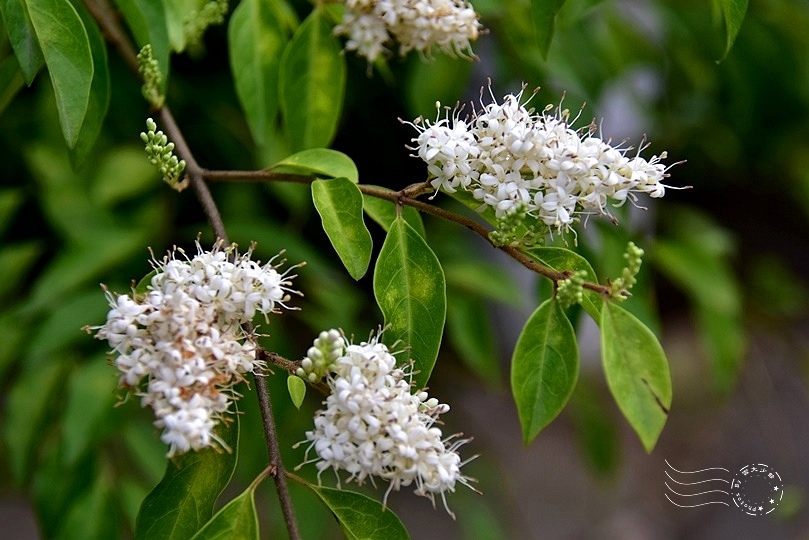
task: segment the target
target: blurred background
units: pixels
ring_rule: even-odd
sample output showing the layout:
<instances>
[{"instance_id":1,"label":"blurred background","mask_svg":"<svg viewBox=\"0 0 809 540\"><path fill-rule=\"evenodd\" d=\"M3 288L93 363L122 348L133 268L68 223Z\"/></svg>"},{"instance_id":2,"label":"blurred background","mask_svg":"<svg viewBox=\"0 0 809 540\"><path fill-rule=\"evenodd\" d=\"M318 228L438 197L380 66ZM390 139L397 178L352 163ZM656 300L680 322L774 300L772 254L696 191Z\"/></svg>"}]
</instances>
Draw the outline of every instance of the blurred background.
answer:
<instances>
[{"instance_id":1,"label":"blurred background","mask_svg":"<svg viewBox=\"0 0 809 540\"><path fill-rule=\"evenodd\" d=\"M523 323L550 289L460 228L425 217L428 238L447 274L449 309L444 345L429 390L452 407L445 430L475 437L462 454L481 455L464 469L479 480L482 497L462 487L448 499L458 521L406 491L388 501L415 538L809 539L809 37L809 1L753 0L734 46L723 62L724 31L717 11L703 1L568 0L559 13L547 60L537 51L526 0L474 2L488 31L473 47L480 60L396 58L369 77L365 60L350 55L344 112L333 148L347 153L359 166L360 182L398 189L425 178L424 166L404 147L415 133L396 118L434 117L434 103L476 102L490 78L494 96L542 86L531 106L560 103L574 112L586 102L580 126L595 118L604 136L639 147L648 138L647 157L667 150L672 186L692 186L617 212L622 227L592 219L579 233L579 251L589 257L601 279L619 275L626 241L633 240L648 253L633 298L624 304L657 332L671 363L674 398L669 420L655 450L648 456L609 396L600 364L598 331L585 314L576 316L582 360L580 380L568 408L529 446L524 448L508 382L509 357ZM106 347L80 330L83 325L102 324L108 307L98 283L122 293L149 271L147 245L158 255L175 244L191 247L198 231L209 244L212 236L190 190L179 195L165 186L145 156L138 136L149 113L136 80L110 51L112 91L109 114L92 155L82 163L72 163L61 136L50 84L43 72L13 99L0 88L0 235L0 423L0 529L4 538L129 538L140 501L162 476L165 451L149 415L132 400L117 407L116 374L106 361ZM255 240L262 260L284 248L289 262L307 261L295 283L305 294L300 311L263 325L267 347L293 360L301 357L318 330L338 326L362 338L380 323L368 276L356 283L345 273L322 232L306 185L213 185L230 237L245 246ZM167 100L200 164L211 169L249 169L266 166L284 156L280 148L254 145L232 86L224 26L210 28L200 51L173 58ZM751 516L721 504L681 509L664 498L665 460L680 471L722 467L733 473L752 462L770 465L784 480L784 498L769 516ZM290 405L283 376L270 378L288 468L302 461L302 449L291 449L309 427L319 399L311 394L300 412ZM263 468L266 458L256 405L250 393L242 401L242 438L235 482L225 495L236 495ZM293 491L305 539L340 535L331 517L308 492ZM263 483L258 502L265 537L285 537L271 484ZM304 2L292 2L301 19L312 7ZM384 232L369 222L377 250ZM6 38L1 39L0 59L11 55ZM463 212L440 196L435 201Z\"/></svg>"}]
</instances>

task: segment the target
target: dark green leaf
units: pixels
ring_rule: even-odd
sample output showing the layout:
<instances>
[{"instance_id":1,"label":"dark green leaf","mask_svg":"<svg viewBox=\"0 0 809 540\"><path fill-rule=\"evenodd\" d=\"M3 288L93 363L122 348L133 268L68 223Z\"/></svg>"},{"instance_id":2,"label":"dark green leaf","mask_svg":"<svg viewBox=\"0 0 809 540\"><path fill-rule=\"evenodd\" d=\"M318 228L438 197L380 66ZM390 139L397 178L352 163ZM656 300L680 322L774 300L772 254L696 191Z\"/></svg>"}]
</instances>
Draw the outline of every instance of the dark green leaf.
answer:
<instances>
[{"instance_id":1,"label":"dark green leaf","mask_svg":"<svg viewBox=\"0 0 809 540\"><path fill-rule=\"evenodd\" d=\"M555 22L557 14L566 0L531 0L531 12L536 38L536 43L543 58L547 58L554 32Z\"/></svg>"},{"instance_id":2,"label":"dark green leaf","mask_svg":"<svg viewBox=\"0 0 809 540\"><path fill-rule=\"evenodd\" d=\"M381 503L357 492L316 486L307 484L320 498L332 512L349 540L377 540L382 539L389 540L408 539L409 535L399 518L388 508L383 507Z\"/></svg>"},{"instance_id":3,"label":"dark green leaf","mask_svg":"<svg viewBox=\"0 0 809 540\"><path fill-rule=\"evenodd\" d=\"M114 504L115 500L112 493L106 476L99 474L94 478L90 489L77 498L70 498L67 513L57 535L54 540L104 540L116 537L116 517Z\"/></svg>"},{"instance_id":4,"label":"dark green leaf","mask_svg":"<svg viewBox=\"0 0 809 540\"><path fill-rule=\"evenodd\" d=\"M94 64L88 35L81 18L68 0L26 0L29 14L47 65L53 87L63 134L68 146L72 149L76 144L87 112L89 99L94 73Z\"/></svg>"},{"instance_id":5,"label":"dark green leaf","mask_svg":"<svg viewBox=\"0 0 809 540\"><path fill-rule=\"evenodd\" d=\"M444 269L448 285L462 289L464 292L512 306L519 306L524 300L524 293L516 283L501 266L480 260L479 253L474 253L479 257L451 261L444 264Z\"/></svg>"},{"instance_id":6,"label":"dark green leaf","mask_svg":"<svg viewBox=\"0 0 809 540\"><path fill-rule=\"evenodd\" d=\"M385 342L391 345L399 341L410 347L408 351L415 364L413 382L416 388L424 387L428 381L437 357L441 341L446 312L446 288L443 270L436 256L420 235L401 218L397 218L391 226L377 260L373 284L375 298L384 316L386 329L384 336Z\"/></svg>"},{"instance_id":7,"label":"dark green leaf","mask_svg":"<svg viewBox=\"0 0 809 540\"><path fill-rule=\"evenodd\" d=\"M238 415L232 414L229 424L220 423L216 430L217 435L230 447L230 451L216 450L210 447L200 451L192 451L169 460L162 480L149 494L143 502L138 515L135 534L135 539L189 539L211 518L215 502L230 480L236 465L238 438Z\"/></svg>"},{"instance_id":8,"label":"dark green leaf","mask_svg":"<svg viewBox=\"0 0 809 540\"><path fill-rule=\"evenodd\" d=\"M111 207L120 202L131 199L148 191L158 185L159 174L155 167L144 157L143 147L123 146L107 150L98 164L98 168L95 172L90 194L93 201L105 207Z\"/></svg>"},{"instance_id":9,"label":"dark green leaf","mask_svg":"<svg viewBox=\"0 0 809 540\"><path fill-rule=\"evenodd\" d=\"M42 254L44 247L41 242L33 241L28 241L22 243L7 245L0 248L0 266L3 270L3 276L0 282L0 300L6 300L8 296L12 296L14 293L19 294L20 290L20 284L23 279L30 276L30 272L31 266L38 258Z\"/></svg>"},{"instance_id":10,"label":"dark green leaf","mask_svg":"<svg viewBox=\"0 0 809 540\"><path fill-rule=\"evenodd\" d=\"M518 339L512 359L511 374L511 385L522 429L524 444L529 444L543 428L556 418L568 401L577 381L579 369L579 359L575 331L558 302L554 300L545 300L527 321Z\"/></svg>"},{"instance_id":11,"label":"dark green leaf","mask_svg":"<svg viewBox=\"0 0 809 540\"><path fill-rule=\"evenodd\" d=\"M22 189L16 188L5 188L0 191L0 234L5 233L9 225L13 220L17 211L19 210L25 199Z\"/></svg>"},{"instance_id":12,"label":"dark green leaf","mask_svg":"<svg viewBox=\"0 0 809 540\"><path fill-rule=\"evenodd\" d=\"M286 48L281 60L280 77L280 94L285 133L296 151L318 147L325 147L330 144L336 131L345 91L346 71L345 59L341 52L341 47L336 37L332 35L332 26L322 8L316 7L298 29Z\"/></svg>"},{"instance_id":13,"label":"dark green leaf","mask_svg":"<svg viewBox=\"0 0 809 540\"><path fill-rule=\"evenodd\" d=\"M363 207L365 212L387 232L397 216L396 207L394 203L387 200L368 195L364 195ZM418 232L421 237L426 238L426 234L421 216L418 211L411 207L407 206L401 208L401 214L405 221ZM393 191L375 186L371 186L388 191Z\"/></svg>"},{"instance_id":14,"label":"dark green leaf","mask_svg":"<svg viewBox=\"0 0 809 540\"><path fill-rule=\"evenodd\" d=\"M358 170L351 158L340 152L326 148L313 148L301 151L285 158L271 167L272 172L316 176L330 178L347 178L354 183L358 183Z\"/></svg>"},{"instance_id":15,"label":"dark green leaf","mask_svg":"<svg viewBox=\"0 0 809 540\"><path fill-rule=\"evenodd\" d=\"M633 315L615 303L608 302L602 310L601 329L602 358L608 386L620 409L640 438L647 452L651 452L665 424L672 399L672 389L668 362L663 350L654 334Z\"/></svg>"},{"instance_id":16,"label":"dark green leaf","mask_svg":"<svg viewBox=\"0 0 809 540\"><path fill-rule=\"evenodd\" d=\"M576 271L584 270L586 274L585 280L594 283L598 282L595 272L589 262L579 254L566 248L552 247L540 247L526 250L526 254L533 258L542 264L554 270L562 272L571 270ZM602 297L596 292L585 290L582 306L597 323L600 319L600 312L604 303Z\"/></svg>"},{"instance_id":17,"label":"dark green leaf","mask_svg":"<svg viewBox=\"0 0 809 540\"><path fill-rule=\"evenodd\" d=\"M335 250L351 276L357 281L366 273L372 253L372 240L363 220L363 202L362 195L357 186L345 177L329 180L317 180L312 183L312 195L315 206L321 218L322 225Z\"/></svg>"},{"instance_id":18,"label":"dark green leaf","mask_svg":"<svg viewBox=\"0 0 809 540\"><path fill-rule=\"evenodd\" d=\"M44 58L28 13L25 0L0 0L0 10L9 40L14 51L19 66L25 78L25 82L30 86L34 78L44 62Z\"/></svg>"},{"instance_id":19,"label":"dark green leaf","mask_svg":"<svg viewBox=\"0 0 809 540\"><path fill-rule=\"evenodd\" d=\"M303 402L306 392L306 384L304 380L297 376L293 375L289 375L287 378L287 386L290 397L295 407L299 409Z\"/></svg>"},{"instance_id":20,"label":"dark green leaf","mask_svg":"<svg viewBox=\"0 0 809 540\"><path fill-rule=\"evenodd\" d=\"M407 75L404 79L406 101L411 118L422 116L433 119L437 113L435 105L437 101L445 105L452 105L464 91L473 68L474 63L463 58L451 57L447 55L437 55L427 63L421 58L413 56L408 64Z\"/></svg>"},{"instance_id":21,"label":"dark green leaf","mask_svg":"<svg viewBox=\"0 0 809 540\"><path fill-rule=\"evenodd\" d=\"M721 8L725 26L726 33L725 48L722 57L720 61L725 59L730 51L744 20L748 6L748 0L718 0Z\"/></svg>"},{"instance_id":22,"label":"dark green leaf","mask_svg":"<svg viewBox=\"0 0 809 540\"><path fill-rule=\"evenodd\" d=\"M192 540L259 540L259 526L254 497L256 484L251 484L245 491L230 501L209 521L193 536Z\"/></svg>"},{"instance_id":23,"label":"dark green leaf","mask_svg":"<svg viewBox=\"0 0 809 540\"><path fill-rule=\"evenodd\" d=\"M8 56L0 62L0 115L4 111L23 87L25 82L24 77L17 60L14 56Z\"/></svg>"},{"instance_id":24,"label":"dark green leaf","mask_svg":"<svg viewBox=\"0 0 809 540\"><path fill-rule=\"evenodd\" d=\"M116 4L121 11L135 38L139 49L148 44L152 45L153 57L157 60L162 78L162 91L165 92L169 71L170 46L164 5L162 1L146 0L115 0Z\"/></svg>"},{"instance_id":25,"label":"dark green leaf","mask_svg":"<svg viewBox=\"0 0 809 540\"><path fill-rule=\"evenodd\" d=\"M88 12L83 3L75 1L74 6L82 20L88 36L93 61L94 69L86 115L80 130L76 144L71 153L71 158L76 166L81 165L90 153L99 134L109 106L110 90L110 81L106 49L106 45L96 22Z\"/></svg>"},{"instance_id":26,"label":"dark green leaf","mask_svg":"<svg viewBox=\"0 0 809 540\"><path fill-rule=\"evenodd\" d=\"M281 21L277 20L276 12L269 2L258 0L243 0L232 13L228 28L228 48L230 56L230 64L237 94L253 137L257 144L264 145L267 141L267 132L276 129L276 119L279 105L278 88L278 77L281 55L287 40Z\"/></svg>"}]
</instances>

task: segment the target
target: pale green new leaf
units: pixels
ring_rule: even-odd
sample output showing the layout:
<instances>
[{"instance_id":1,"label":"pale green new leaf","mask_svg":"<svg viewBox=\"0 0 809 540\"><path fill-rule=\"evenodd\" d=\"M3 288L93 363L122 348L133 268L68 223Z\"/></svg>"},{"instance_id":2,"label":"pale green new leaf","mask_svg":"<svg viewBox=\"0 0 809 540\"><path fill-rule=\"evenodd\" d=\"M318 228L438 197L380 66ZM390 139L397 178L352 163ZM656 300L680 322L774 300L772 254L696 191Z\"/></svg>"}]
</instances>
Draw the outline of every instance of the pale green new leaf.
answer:
<instances>
[{"instance_id":1,"label":"pale green new leaf","mask_svg":"<svg viewBox=\"0 0 809 540\"><path fill-rule=\"evenodd\" d=\"M28 14L25 0L0 0L0 13L10 42L20 68L24 76L26 84L30 86L34 78L45 61Z\"/></svg>"},{"instance_id":2,"label":"pale green new leaf","mask_svg":"<svg viewBox=\"0 0 809 540\"><path fill-rule=\"evenodd\" d=\"M665 424L672 399L672 388L668 362L661 346L654 334L633 315L615 303L607 302L601 312L601 336L602 358L608 386L621 411L640 438L647 452L651 452Z\"/></svg>"},{"instance_id":3,"label":"pale green new leaf","mask_svg":"<svg viewBox=\"0 0 809 540\"><path fill-rule=\"evenodd\" d=\"M31 21L36 33L51 79L63 135L69 148L73 148L76 144L87 112L94 71L94 64L88 35L81 18L68 0L26 0Z\"/></svg>"},{"instance_id":4,"label":"pale green new leaf","mask_svg":"<svg viewBox=\"0 0 809 540\"><path fill-rule=\"evenodd\" d=\"M388 346L398 342L410 347L407 352L414 363L413 383L417 389L426 385L438 355L446 314L446 286L443 270L436 256L421 236L402 218L397 218L392 224L379 254L374 273L373 287L376 300L383 314L386 327L384 339Z\"/></svg>"},{"instance_id":5,"label":"pale green new leaf","mask_svg":"<svg viewBox=\"0 0 809 540\"><path fill-rule=\"evenodd\" d=\"M346 68L345 59L341 52L342 47L332 32L332 27L322 7L316 7L298 29L286 48L281 60L280 77L280 94L284 131L295 151L311 148L329 146L335 134L343 101L346 79Z\"/></svg>"},{"instance_id":6,"label":"pale green new leaf","mask_svg":"<svg viewBox=\"0 0 809 540\"><path fill-rule=\"evenodd\" d=\"M236 8L231 17L228 28L228 46L231 70L237 94L253 137L257 144L264 145L268 138L268 131L276 129L275 123L279 105L278 75L281 55L287 40L283 27L270 3L262 0L244 0Z\"/></svg>"},{"instance_id":7,"label":"pale green new leaf","mask_svg":"<svg viewBox=\"0 0 809 540\"><path fill-rule=\"evenodd\" d=\"M381 503L362 494L352 491L315 486L307 483L308 487L313 490L333 513L344 533L349 540L404 540L409 538L407 531L398 517L388 508L383 507Z\"/></svg>"},{"instance_id":8,"label":"pale green new leaf","mask_svg":"<svg viewBox=\"0 0 809 540\"><path fill-rule=\"evenodd\" d=\"M169 460L163 478L142 503L136 522L135 539L151 540L157 538L169 540L185 540L192 537L212 516L215 502L230 480L236 465L239 427L237 414L232 414L227 424L220 422L215 432L228 446L230 450L219 450L208 448L198 451L190 451Z\"/></svg>"},{"instance_id":9,"label":"pale green new leaf","mask_svg":"<svg viewBox=\"0 0 809 540\"><path fill-rule=\"evenodd\" d=\"M726 37L725 42L725 49L720 61L725 59L730 51L741 27L745 17L748 6L748 0L718 0L722 13L725 26Z\"/></svg>"},{"instance_id":10,"label":"pale green new leaf","mask_svg":"<svg viewBox=\"0 0 809 540\"><path fill-rule=\"evenodd\" d=\"M519 337L512 357L511 376L512 390L521 424L524 444L529 444L564 408L576 385L579 369L579 357L574 329L557 301L550 299L539 306L526 323Z\"/></svg>"},{"instance_id":11,"label":"pale green new leaf","mask_svg":"<svg viewBox=\"0 0 809 540\"><path fill-rule=\"evenodd\" d=\"M338 178L330 180L317 180L312 183L312 197L324 229L338 255L351 276L356 280L360 279L367 271L372 252L372 238L363 221L363 198L358 186L346 178Z\"/></svg>"},{"instance_id":12,"label":"pale green new leaf","mask_svg":"<svg viewBox=\"0 0 809 540\"><path fill-rule=\"evenodd\" d=\"M547 58L548 53L554 32L555 22L557 14L566 0L531 0L531 12L537 44L540 52L543 58Z\"/></svg>"},{"instance_id":13,"label":"pale green new leaf","mask_svg":"<svg viewBox=\"0 0 809 540\"><path fill-rule=\"evenodd\" d=\"M579 254L569 249L557 247L540 247L526 250L526 254L540 263L556 271L578 271L582 270L586 272L585 280L594 283L598 282L595 272L589 262ZM582 306L597 323L600 321L600 312L604 302L600 294L586 289L583 296Z\"/></svg>"},{"instance_id":14,"label":"pale green new leaf","mask_svg":"<svg viewBox=\"0 0 809 540\"><path fill-rule=\"evenodd\" d=\"M307 389L305 381L299 377L294 375L289 375L287 378L287 386L290 397L294 406L299 409L303 402Z\"/></svg>"},{"instance_id":15,"label":"pale green new leaf","mask_svg":"<svg viewBox=\"0 0 809 540\"><path fill-rule=\"evenodd\" d=\"M324 148L313 148L294 153L269 168L272 172L334 178L347 178L354 183L358 183L358 170L355 163L347 155L335 150Z\"/></svg>"}]
</instances>

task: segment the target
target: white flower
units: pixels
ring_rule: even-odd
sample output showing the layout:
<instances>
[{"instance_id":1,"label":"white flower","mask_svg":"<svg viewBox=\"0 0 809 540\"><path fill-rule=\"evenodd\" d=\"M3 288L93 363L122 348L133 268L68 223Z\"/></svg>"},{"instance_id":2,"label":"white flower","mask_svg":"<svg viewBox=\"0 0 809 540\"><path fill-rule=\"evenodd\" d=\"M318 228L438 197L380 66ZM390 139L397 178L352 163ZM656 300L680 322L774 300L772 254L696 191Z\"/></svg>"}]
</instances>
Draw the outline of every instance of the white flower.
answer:
<instances>
[{"instance_id":1,"label":"white flower","mask_svg":"<svg viewBox=\"0 0 809 540\"><path fill-rule=\"evenodd\" d=\"M371 62L388 49L387 45L398 42L400 55L404 55L413 49L429 57L433 46L452 56L472 57L471 42L477 39L482 29L476 12L466 0L346 0L343 20L334 29L335 34L348 36L345 48L365 57Z\"/></svg>"},{"instance_id":2,"label":"white flower","mask_svg":"<svg viewBox=\"0 0 809 540\"><path fill-rule=\"evenodd\" d=\"M459 109L440 117L441 107L438 103L439 117L433 122L421 118L407 123L419 131L410 149L427 164L431 184L435 189L453 193L460 189L469 192L486 207L491 207L498 219L520 208L558 232L568 231L583 213L609 215L608 204L620 206L628 199L635 203L639 191L654 197L663 197L666 187L662 182L667 175L667 167L660 161L667 156L664 152L648 161L639 155L646 145L642 144L635 157L627 156L628 149L612 145L593 135L595 128L592 124L577 130L572 129L568 111L549 105L540 113L527 109L521 93L506 95L500 104L495 100L472 112L470 119L459 119Z\"/></svg>"},{"instance_id":3,"label":"white flower","mask_svg":"<svg viewBox=\"0 0 809 540\"><path fill-rule=\"evenodd\" d=\"M152 407L156 415L155 425L163 429L162 440L169 445L168 457L216 444L225 449L225 443L215 436L214 427L224 419L235 396L232 387L243 379L245 374L263 366L256 356L254 337L245 333L241 325L250 321L257 312L265 316L278 311L295 291L290 288L292 276L278 272L272 261L262 266L251 260L252 248L245 254L236 254L235 245L224 249L218 244L208 253L197 244L198 254L190 259L178 248L160 261L152 260L155 271L144 294L118 295L107 294L111 307L105 325L95 328L97 339L106 339L113 350L114 362L120 373L119 384L141 397L141 405Z\"/></svg>"},{"instance_id":4,"label":"white flower","mask_svg":"<svg viewBox=\"0 0 809 540\"><path fill-rule=\"evenodd\" d=\"M325 470L344 471L348 474L347 481L364 482L366 478L379 478L389 483L385 496L385 502L390 492L413 484L415 494L430 498L434 503L435 494L440 494L447 512L446 492L454 492L457 483L470 486L471 479L463 475L460 470L463 464L456 450L470 440L443 436L440 428L435 425L439 416L449 410L449 406L438 402L424 391L412 394L408 375L405 370L396 367L396 359L377 336L358 345L349 343L339 332L332 330L320 334L305 360L313 364L312 350L319 361L326 344L334 352L339 342L339 355L328 363L327 383L331 391L314 418L314 429L306 434L309 443L304 463L315 463L319 476ZM317 457L310 459L308 455L313 449Z\"/></svg>"}]
</instances>

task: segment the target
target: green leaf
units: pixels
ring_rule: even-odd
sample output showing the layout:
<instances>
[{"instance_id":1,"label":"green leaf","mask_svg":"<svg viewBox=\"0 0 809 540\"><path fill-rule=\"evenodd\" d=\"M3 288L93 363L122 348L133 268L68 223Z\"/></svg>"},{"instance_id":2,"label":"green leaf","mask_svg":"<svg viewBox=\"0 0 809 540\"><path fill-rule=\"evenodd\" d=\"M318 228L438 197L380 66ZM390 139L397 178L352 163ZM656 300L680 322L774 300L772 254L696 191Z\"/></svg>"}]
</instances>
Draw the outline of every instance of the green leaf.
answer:
<instances>
[{"instance_id":1,"label":"green leaf","mask_svg":"<svg viewBox=\"0 0 809 540\"><path fill-rule=\"evenodd\" d=\"M313 148L299 152L285 158L270 168L273 172L333 178L346 178L354 183L358 183L358 171L356 165L351 158L340 152L326 148Z\"/></svg>"},{"instance_id":2,"label":"green leaf","mask_svg":"<svg viewBox=\"0 0 809 540\"><path fill-rule=\"evenodd\" d=\"M429 379L439 351L446 314L446 288L443 270L436 256L421 236L401 218L397 218L392 224L379 254L375 268L373 284L375 298L383 314L386 328L383 339L391 346L399 340L406 345L414 363L415 374L412 380L416 388L423 388Z\"/></svg>"},{"instance_id":3,"label":"green leaf","mask_svg":"<svg viewBox=\"0 0 809 540\"><path fill-rule=\"evenodd\" d=\"M351 491L316 486L306 483L308 487L313 490L333 513L345 535L350 540L376 540L380 539L391 540L408 539L409 535L399 518L388 508L383 507L381 503L362 494Z\"/></svg>"},{"instance_id":4,"label":"green leaf","mask_svg":"<svg viewBox=\"0 0 809 540\"><path fill-rule=\"evenodd\" d=\"M293 375L289 375L287 379L287 386L290 397L295 407L300 409L306 393L306 384L304 380L297 376Z\"/></svg>"},{"instance_id":5,"label":"green leaf","mask_svg":"<svg viewBox=\"0 0 809 540\"><path fill-rule=\"evenodd\" d=\"M586 272L585 280L594 283L598 282L595 272L589 262L579 254L566 248L552 247L540 247L526 250L526 254L540 263L554 270L562 272L571 270L576 271L582 270ZM582 306L596 322L600 322L600 312L604 302L602 296L593 291L584 290Z\"/></svg>"},{"instance_id":6,"label":"green leaf","mask_svg":"<svg viewBox=\"0 0 809 540\"><path fill-rule=\"evenodd\" d=\"M389 230L391 225L395 220L397 216L396 206L393 202L383 199L364 194L363 207L368 216L382 227L385 231ZM413 208L408 206L401 207L401 215L406 222L417 231L420 236L426 239L426 234L421 216L418 211ZM387 191L394 191L376 186L371 186L379 189L383 189Z\"/></svg>"},{"instance_id":7,"label":"green leaf","mask_svg":"<svg viewBox=\"0 0 809 540\"><path fill-rule=\"evenodd\" d=\"M345 58L341 51L341 46L336 37L332 35L332 27L322 7L316 7L298 29L286 48L281 60L280 77L280 96L285 132L294 150L328 146L335 135L345 92L346 74Z\"/></svg>"},{"instance_id":8,"label":"green leaf","mask_svg":"<svg viewBox=\"0 0 809 540\"><path fill-rule=\"evenodd\" d=\"M321 218L322 225L334 248L349 273L355 280L359 280L367 271L372 252L372 238L363 221L363 202L362 195L356 184L345 178L337 178L330 180L317 180L312 183L312 195L315 206Z\"/></svg>"},{"instance_id":9,"label":"green leaf","mask_svg":"<svg viewBox=\"0 0 809 540\"><path fill-rule=\"evenodd\" d=\"M94 70L86 114L84 121L79 132L76 144L71 153L72 162L77 166L83 163L90 153L99 134L104 120L107 114L110 97L110 80L107 57L106 45L96 22L88 12L83 3L77 2L74 6L82 20L87 33L92 55Z\"/></svg>"},{"instance_id":10,"label":"green leaf","mask_svg":"<svg viewBox=\"0 0 809 540\"><path fill-rule=\"evenodd\" d=\"M185 24L189 14L197 9L199 3L195 0L163 0L166 18L167 33L171 50L179 53L185 49L186 43L186 28Z\"/></svg>"},{"instance_id":11,"label":"green leaf","mask_svg":"<svg viewBox=\"0 0 809 540\"><path fill-rule=\"evenodd\" d=\"M211 518L215 502L230 480L236 465L239 427L237 414L231 414L229 424L220 423L215 430L217 434L230 448L230 452L209 448L199 451L191 451L169 460L163 478L142 503L136 522L135 539L186 539L191 537Z\"/></svg>"},{"instance_id":12,"label":"green leaf","mask_svg":"<svg viewBox=\"0 0 809 540\"><path fill-rule=\"evenodd\" d=\"M725 25L726 34L725 49L720 61L724 60L729 53L741 27L745 17L748 6L748 0L718 0L722 13Z\"/></svg>"},{"instance_id":13,"label":"green leaf","mask_svg":"<svg viewBox=\"0 0 809 540\"><path fill-rule=\"evenodd\" d=\"M9 225L13 220L17 212L20 208L25 200L24 192L18 188L5 188L0 191L0 234L5 233Z\"/></svg>"},{"instance_id":14,"label":"green leaf","mask_svg":"<svg viewBox=\"0 0 809 540\"><path fill-rule=\"evenodd\" d=\"M257 483L253 483L242 493L230 501L220 510L193 537L192 540L259 540L259 525L254 496Z\"/></svg>"},{"instance_id":15,"label":"green leaf","mask_svg":"<svg viewBox=\"0 0 809 540\"><path fill-rule=\"evenodd\" d=\"M523 441L527 445L552 421L557 417L566 404L576 385L579 369L579 357L574 329L556 300L545 300L527 321L519 337L512 357L511 376L512 389L522 429Z\"/></svg>"},{"instance_id":16,"label":"green leaf","mask_svg":"<svg viewBox=\"0 0 809 540\"><path fill-rule=\"evenodd\" d=\"M15 295L19 295L22 289L20 285L22 281L30 276L33 263L38 259L44 250L44 243L37 241L29 241L13 244L7 244L0 249L0 266L3 270L3 277L0 283L0 301L4 301Z\"/></svg>"},{"instance_id":17,"label":"green leaf","mask_svg":"<svg viewBox=\"0 0 809 540\"><path fill-rule=\"evenodd\" d=\"M148 0L115 0L116 4L122 13L140 49L148 43L152 46L153 56L157 60L162 78L161 92L165 92L169 72L170 54L170 48L166 18L165 8L162 1Z\"/></svg>"},{"instance_id":18,"label":"green leaf","mask_svg":"<svg viewBox=\"0 0 809 540\"><path fill-rule=\"evenodd\" d=\"M480 260L478 253L476 258L457 259L444 263L444 269L448 285L461 289L466 293L474 295L513 306L520 306L525 299L524 293L514 280L501 266Z\"/></svg>"},{"instance_id":19,"label":"green leaf","mask_svg":"<svg viewBox=\"0 0 809 540\"><path fill-rule=\"evenodd\" d=\"M0 13L19 66L24 76L26 84L30 86L44 62L44 58L28 13L25 0L0 0Z\"/></svg>"},{"instance_id":20,"label":"green leaf","mask_svg":"<svg viewBox=\"0 0 809 540\"><path fill-rule=\"evenodd\" d=\"M67 385L67 397L64 407L64 418L61 426L64 445L64 459L66 464L72 464L97 442L99 427L105 415L113 413L116 399L115 390L117 386L116 370L102 360L88 362L74 370L70 375Z\"/></svg>"},{"instance_id":21,"label":"green leaf","mask_svg":"<svg viewBox=\"0 0 809 540\"><path fill-rule=\"evenodd\" d=\"M94 478L87 479L93 483L88 490L76 499L72 497L68 499L69 505L63 523L55 536L55 540L74 540L78 538L89 540L102 540L117 537L115 504L116 500L108 484L109 480L103 475L98 475Z\"/></svg>"},{"instance_id":22,"label":"green leaf","mask_svg":"<svg viewBox=\"0 0 809 540\"><path fill-rule=\"evenodd\" d=\"M633 315L615 303L607 302L601 314L601 336L602 358L608 386L620 409L640 438L647 452L651 452L665 424L672 399L672 389L668 362L662 348L654 334Z\"/></svg>"},{"instance_id":23,"label":"green leaf","mask_svg":"<svg viewBox=\"0 0 809 540\"><path fill-rule=\"evenodd\" d=\"M536 38L536 42L543 59L547 58L554 31L556 16L566 0L531 0L531 14Z\"/></svg>"},{"instance_id":24,"label":"green leaf","mask_svg":"<svg viewBox=\"0 0 809 540\"><path fill-rule=\"evenodd\" d=\"M472 71L474 64L466 59L444 55L437 55L428 62L414 55L408 63L406 75L403 79L405 87L405 97L410 117L423 116L427 118L433 118L436 113L436 101L445 104L452 104L463 94Z\"/></svg>"},{"instance_id":25,"label":"green leaf","mask_svg":"<svg viewBox=\"0 0 809 540\"><path fill-rule=\"evenodd\" d=\"M276 12L268 2L257 0L243 0L232 13L228 28L228 45L231 69L237 94L253 137L258 145L264 145L268 138L268 131L277 129L275 124L279 106L278 78L281 55L287 40L281 21L277 19Z\"/></svg>"},{"instance_id":26,"label":"green leaf","mask_svg":"<svg viewBox=\"0 0 809 540\"><path fill-rule=\"evenodd\" d=\"M54 91L62 131L68 147L72 148L76 145L88 108L89 99L94 73L94 63L88 35L81 18L68 0L26 0L31 21L34 28L48 68Z\"/></svg>"}]
</instances>

